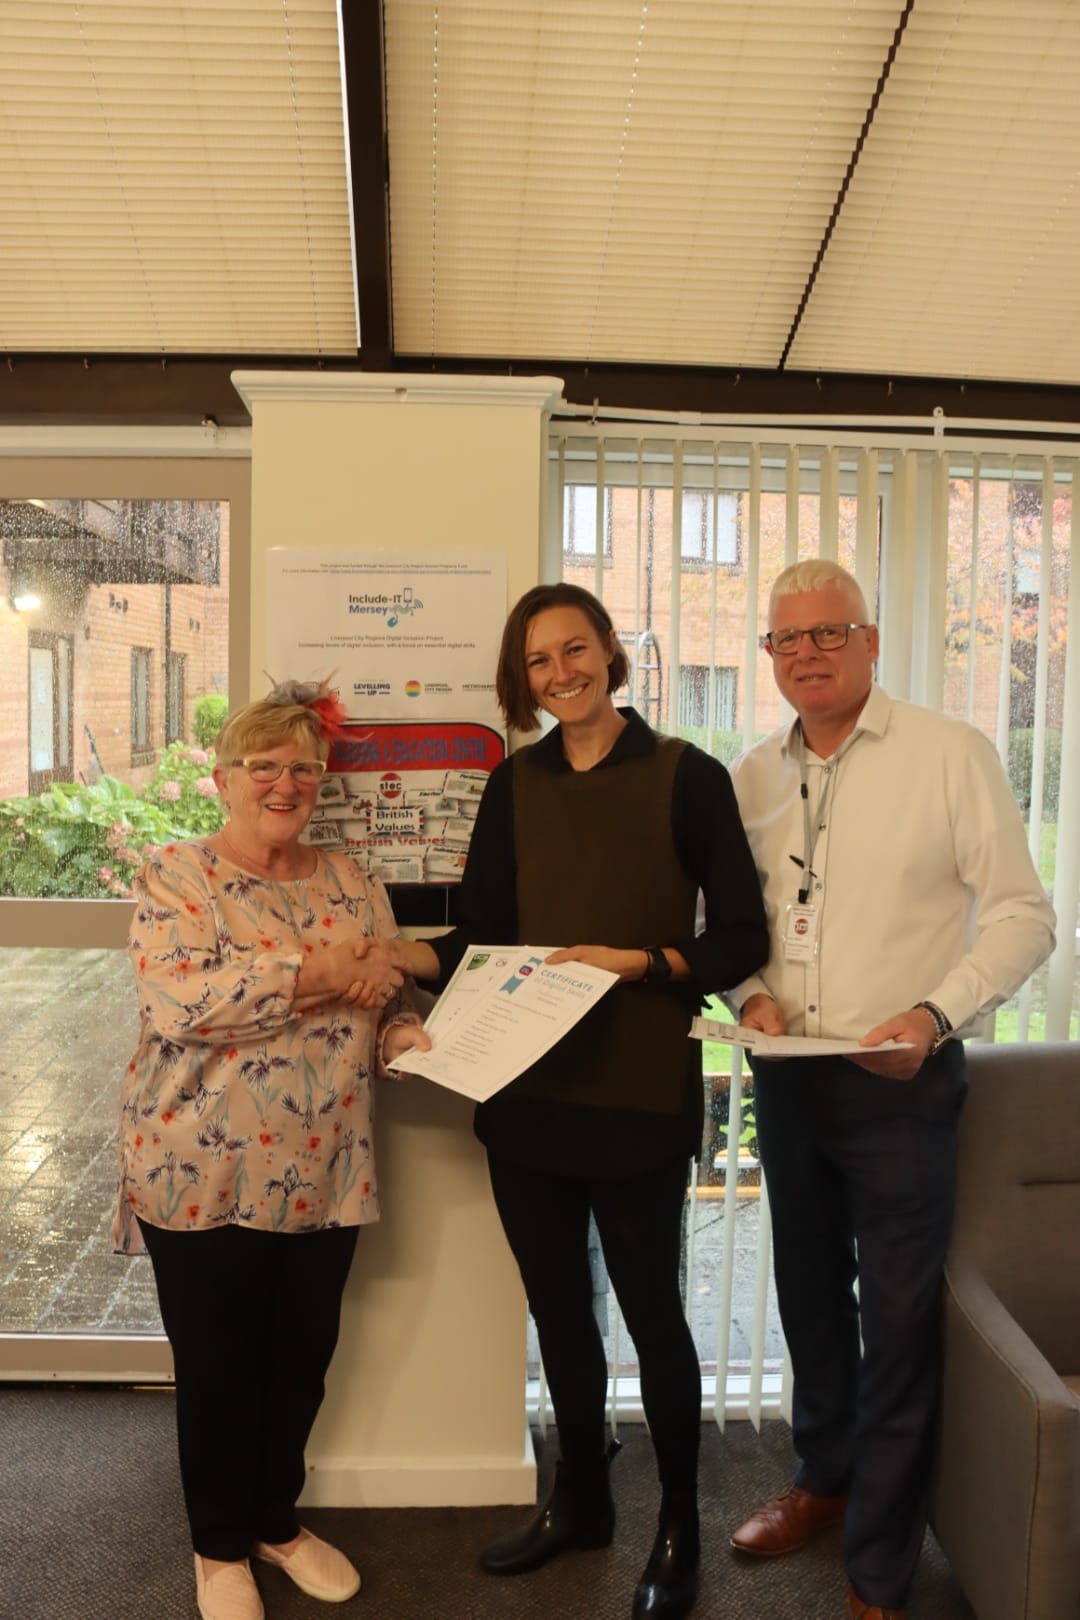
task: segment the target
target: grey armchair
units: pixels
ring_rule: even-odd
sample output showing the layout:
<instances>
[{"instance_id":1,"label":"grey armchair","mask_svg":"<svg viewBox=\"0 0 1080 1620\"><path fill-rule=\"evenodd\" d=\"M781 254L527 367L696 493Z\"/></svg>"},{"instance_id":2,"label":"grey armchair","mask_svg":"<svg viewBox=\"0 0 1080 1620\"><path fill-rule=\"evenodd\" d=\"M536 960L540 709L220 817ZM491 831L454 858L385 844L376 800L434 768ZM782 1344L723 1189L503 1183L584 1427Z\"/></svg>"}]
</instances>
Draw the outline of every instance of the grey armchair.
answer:
<instances>
[{"instance_id":1,"label":"grey armchair","mask_svg":"<svg viewBox=\"0 0 1080 1620\"><path fill-rule=\"evenodd\" d=\"M961 1125L957 1214L947 1268L944 1314L944 1383L931 1512L934 1529L978 1620L1080 1620L1080 1042L969 1048L970 1090Z\"/></svg>"}]
</instances>

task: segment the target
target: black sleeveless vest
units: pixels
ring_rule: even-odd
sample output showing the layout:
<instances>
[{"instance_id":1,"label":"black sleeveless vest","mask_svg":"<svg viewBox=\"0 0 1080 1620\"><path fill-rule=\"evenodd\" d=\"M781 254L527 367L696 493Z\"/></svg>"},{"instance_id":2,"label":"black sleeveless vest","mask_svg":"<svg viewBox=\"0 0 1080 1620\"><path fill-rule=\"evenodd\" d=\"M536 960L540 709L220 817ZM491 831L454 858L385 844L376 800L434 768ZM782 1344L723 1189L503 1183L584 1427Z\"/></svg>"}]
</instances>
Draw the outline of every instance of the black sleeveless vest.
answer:
<instances>
[{"instance_id":1,"label":"black sleeveless vest","mask_svg":"<svg viewBox=\"0 0 1080 1620\"><path fill-rule=\"evenodd\" d=\"M684 742L658 736L655 753L584 772L549 771L526 748L513 755L514 838L519 942L553 948L583 943L632 949L669 943L693 934L697 889L680 864L671 833L673 783ZM507 1094L596 1107L678 1114L686 1100L688 1027L699 997L688 985L660 987L635 983L615 986L555 1048L514 1082Z\"/></svg>"}]
</instances>

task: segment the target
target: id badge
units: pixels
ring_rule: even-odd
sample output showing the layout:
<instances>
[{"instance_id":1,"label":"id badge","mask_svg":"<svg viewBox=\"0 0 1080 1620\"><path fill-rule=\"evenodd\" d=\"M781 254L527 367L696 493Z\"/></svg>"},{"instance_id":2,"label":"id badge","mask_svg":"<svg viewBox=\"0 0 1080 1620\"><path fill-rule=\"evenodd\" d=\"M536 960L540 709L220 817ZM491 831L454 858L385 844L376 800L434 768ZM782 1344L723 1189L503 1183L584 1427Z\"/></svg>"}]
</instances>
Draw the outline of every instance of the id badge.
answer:
<instances>
[{"instance_id":1,"label":"id badge","mask_svg":"<svg viewBox=\"0 0 1080 1620\"><path fill-rule=\"evenodd\" d=\"M787 907L784 939L785 959L794 962L808 962L816 958L818 946L818 912L816 906L809 904L792 904Z\"/></svg>"}]
</instances>

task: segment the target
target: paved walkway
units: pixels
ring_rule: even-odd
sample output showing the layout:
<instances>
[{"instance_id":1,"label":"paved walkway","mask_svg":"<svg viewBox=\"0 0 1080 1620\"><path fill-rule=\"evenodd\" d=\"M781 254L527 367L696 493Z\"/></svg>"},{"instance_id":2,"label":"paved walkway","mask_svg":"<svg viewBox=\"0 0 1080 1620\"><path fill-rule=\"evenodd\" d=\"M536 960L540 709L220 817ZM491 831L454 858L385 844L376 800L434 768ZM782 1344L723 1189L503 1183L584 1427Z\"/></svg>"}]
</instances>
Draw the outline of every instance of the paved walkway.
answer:
<instances>
[{"instance_id":1,"label":"paved walkway","mask_svg":"<svg viewBox=\"0 0 1080 1620\"><path fill-rule=\"evenodd\" d=\"M39 949L0 951L0 999L9 1026L0 1050L0 1329L10 1332L161 1332L150 1266L112 1255L110 1226L115 1185L115 1142L120 1078L136 1044L138 1019L128 963L120 952Z\"/></svg>"},{"instance_id":2,"label":"paved walkway","mask_svg":"<svg viewBox=\"0 0 1080 1620\"><path fill-rule=\"evenodd\" d=\"M115 1140L120 1079L136 1043L138 1018L129 965L121 951L0 950L0 1003L5 1009L5 1037L0 1049L0 1332L161 1333L150 1262L113 1255L110 1232L115 1186ZM695 1270L691 1293L691 1320L703 1366L714 1367L719 1327L721 1273L726 1223L722 1197L702 1196L695 1202ZM736 1362L749 1359L757 1257L758 1201L753 1197L739 1198L733 1226L735 1282L730 1356ZM777 1360L783 1349L771 1290L765 1354ZM624 1333L619 1361L626 1365L627 1341Z\"/></svg>"}]
</instances>

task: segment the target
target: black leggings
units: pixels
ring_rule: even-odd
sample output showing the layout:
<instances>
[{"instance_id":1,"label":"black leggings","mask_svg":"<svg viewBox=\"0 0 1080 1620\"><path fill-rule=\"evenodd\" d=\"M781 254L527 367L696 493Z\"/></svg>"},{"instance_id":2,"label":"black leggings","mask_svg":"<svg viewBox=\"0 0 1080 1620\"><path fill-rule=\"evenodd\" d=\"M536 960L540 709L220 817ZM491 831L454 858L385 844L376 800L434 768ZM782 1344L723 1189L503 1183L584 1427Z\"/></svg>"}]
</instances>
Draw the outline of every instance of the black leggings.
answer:
<instances>
[{"instance_id":1,"label":"black leggings","mask_svg":"<svg viewBox=\"0 0 1080 1620\"><path fill-rule=\"evenodd\" d=\"M603 1341L593 1313L593 1293L587 1247L589 1212L595 1216L609 1275L638 1354L643 1402L663 1488L675 1491L695 1490L701 1419L701 1380L697 1353L683 1311L679 1288L681 1217L686 1194L688 1161L682 1157L628 1179L573 1180L516 1165L489 1151L489 1171L496 1204L523 1281L536 1325L564 1460L571 1469L594 1469L604 1450L607 1364Z\"/></svg>"},{"instance_id":2,"label":"black leggings","mask_svg":"<svg viewBox=\"0 0 1080 1620\"><path fill-rule=\"evenodd\" d=\"M192 1233L158 1228L139 1221L154 1268L163 1323L173 1351L180 1468L194 1551L208 1558L243 1560L255 1541L286 1543L299 1532L294 1506L305 1482L304 1448L323 1397L324 1379L338 1336L341 1299L358 1236L356 1226L290 1235L228 1226Z\"/></svg>"}]
</instances>

